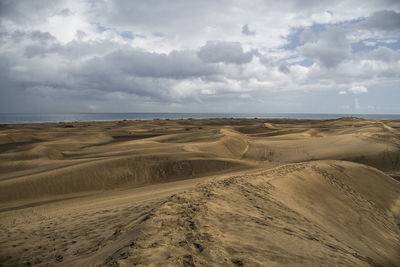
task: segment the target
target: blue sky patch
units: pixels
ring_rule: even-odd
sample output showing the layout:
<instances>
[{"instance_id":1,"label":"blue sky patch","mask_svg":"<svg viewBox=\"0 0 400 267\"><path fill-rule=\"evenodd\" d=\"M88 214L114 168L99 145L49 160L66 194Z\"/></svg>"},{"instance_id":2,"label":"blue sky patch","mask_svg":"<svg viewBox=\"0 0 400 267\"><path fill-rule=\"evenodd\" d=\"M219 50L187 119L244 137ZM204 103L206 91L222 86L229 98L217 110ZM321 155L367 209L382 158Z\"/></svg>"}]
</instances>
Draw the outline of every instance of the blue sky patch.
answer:
<instances>
[{"instance_id":1,"label":"blue sky patch","mask_svg":"<svg viewBox=\"0 0 400 267\"><path fill-rule=\"evenodd\" d=\"M123 39L128 39L133 40L134 38L134 34L132 32L128 31L123 31L125 32L120 33L121 37L125 38Z\"/></svg>"}]
</instances>

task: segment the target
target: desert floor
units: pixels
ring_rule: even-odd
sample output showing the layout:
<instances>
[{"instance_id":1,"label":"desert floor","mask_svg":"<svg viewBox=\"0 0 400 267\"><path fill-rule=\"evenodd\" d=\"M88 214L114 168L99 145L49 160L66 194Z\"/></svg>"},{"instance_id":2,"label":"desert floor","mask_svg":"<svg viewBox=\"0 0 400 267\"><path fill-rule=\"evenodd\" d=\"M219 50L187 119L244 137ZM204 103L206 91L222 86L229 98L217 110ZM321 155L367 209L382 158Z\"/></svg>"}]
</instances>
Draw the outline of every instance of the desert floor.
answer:
<instances>
[{"instance_id":1,"label":"desert floor","mask_svg":"<svg viewBox=\"0 0 400 267\"><path fill-rule=\"evenodd\" d=\"M206 119L56 123L0 125L0 266L130 266L134 265L175 266L261 266L267 265L400 266L400 120L368 120L357 118L343 118L335 120L242 119Z\"/></svg>"}]
</instances>

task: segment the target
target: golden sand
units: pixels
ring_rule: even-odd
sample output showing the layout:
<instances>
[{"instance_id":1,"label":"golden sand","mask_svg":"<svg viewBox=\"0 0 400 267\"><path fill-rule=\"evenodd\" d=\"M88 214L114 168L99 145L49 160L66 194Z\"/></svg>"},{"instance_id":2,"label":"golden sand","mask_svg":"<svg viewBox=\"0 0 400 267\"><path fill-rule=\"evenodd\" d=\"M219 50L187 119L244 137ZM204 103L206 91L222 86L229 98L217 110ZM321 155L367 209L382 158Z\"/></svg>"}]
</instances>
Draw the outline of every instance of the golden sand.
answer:
<instances>
[{"instance_id":1,"label":"golden sand","mask_svg":"<svg viewBox=\"0 0 400 267\"><path fill-rule=\"evenodd\" d=\"M128 266L137 265L203 266L324 265L366 266L371 265L395 266L400 263L400 120L368 120L356 118L344 118L336 120L241 119L169 120L0 125L0 265Z\"/></svg>"}]
</instances>

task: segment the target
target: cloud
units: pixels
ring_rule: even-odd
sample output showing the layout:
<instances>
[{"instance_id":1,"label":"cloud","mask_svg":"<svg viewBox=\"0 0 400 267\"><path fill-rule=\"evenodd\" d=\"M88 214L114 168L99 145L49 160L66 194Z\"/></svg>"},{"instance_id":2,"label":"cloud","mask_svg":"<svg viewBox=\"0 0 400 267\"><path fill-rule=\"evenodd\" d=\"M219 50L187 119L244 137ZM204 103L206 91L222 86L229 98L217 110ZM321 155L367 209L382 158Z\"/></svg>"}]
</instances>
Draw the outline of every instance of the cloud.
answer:
<instances>
[{"instance_id":1,"label":"cloud","mask_svg":"<svg viewBox=\"0 0 400 267\"><path fill-rule=\"evenodd\" d=\"M199 58L204 62L209 63L219 63L242 64L251 63L253 56L253 52L249 51L250 52L244 52L242 46L239 42L226 42L222 41L216 42L209 41L199 49L198 54Z\"/></svg>"},{"instance_id":2,"label":"cloud","mask_svg":"<svg viewBox=\"0 0 400 267\"><path fill-rule=\"evenodd\" d=\"M290 72L290 68L289 70L288 65L285 61L284 63L280 64L278 68L280 72L285 73L286 73L286 74Z\"/></svg>"},{"instance_id":3,"label":"cloud","mask_svg":"<svg viewBox=\"0 0 400 267\"><path fill-rule=\"evenodd\" d=\"M23 25L28 25L35 22L42 21L46 21L49 16L52 15L53 10L57 8L58 3L50 0L35 0L29 1L17 0L9 1L0 1L0 22L11 21L18 24Z\"/></svg>"},{"instance_id":4,"label":"cloud","mask_svg":"<svg viewBox=\"0 0 400 267\"><path fill-rule=\"evenodd\" d=\"M370 59L378 61L389 62L398 62L400 59L400 51L398 50L396 51L386 47L379 47L375 49L365 54L364 53L364 58Z\"/></svg>"},{"instance_id":5,"label":"cloud","mask_svg":"<svg viewBox=\"0 0 400 267\"><path fill-rule=\"evenodd\" d=\"M368 89L366 87L362 86L354 86L350 87L347 91L345 90L341 90L339 91L339 95L347 95L349 93L355 94L355 95L367 93L368 91Z\"/></svg>"},{"instance_id":6,"label":"cloud","mask_svg":"<svg viewBox=\"0 0 400 267\"><path fill-rule=\"evenodd\" d=\"M197 105L197 111L211 110L223 112L228 105L233 110L251 111L257 106L260 112L280 110L305 111L293 95L300 96L313 108L328 96L336 97L342 101L349 101L349 97L339 97L338 94L362 94L364 90L348 89L361 84L366 88L398 88L400 77L400 37L398 29L399 1L354 1L334 0L327 2L289 0L272 4L267 0L253 5L242 1L177 1L169 2L154 0L142 2L122 0L117 3L103 0L93 1L8 0L0 2L0 112L40 111L88 111L95 106L97 111L126 111L157 110L170 111L172 107L186 111ZM362 100L366 107L374 94L364 94ZM385 106L383 92L373 104ZM393 89L391 99L398 99L400 91ZM350 104L345 102L332 107L332 113L338 107ZM312 103L306 101L308 95L317 99Z\"/></svg>"},{"instance_id":7,"label":"cloud","mask_svg":"<svg viewBox=\"0 0 400 267\"><path fill-rule=\"evenodd\" d=\"M56 40L56 38L48 32L44 32L39 30L26 31L20 30L14 30L16 31L8 32L2 32L2 38L6 41L12 42L17 44L23 41L29 40L35 42L39 42L42 44Z\"/></svg>"},{"instance_id":8,"label":"cloud","mask_svg":"<svg viewBox=\"0 0 400 267\"><path fill-rule=\"evenodd\" d=\"M315 60L323 66L327 68L333 68L339 65L343 61L348 58L349 58L351 49L350 43L347 39L346 35L347 31L338 27L328 27L327 30L320 34L317 42L307 43L299 48L300 54L307 58Z\"/></svg>"},{"instance_id":9,"label":"cloud","mask_svg":"<svg viewBox=\"0 0 400 267\"><path fill-rule=\"evenodd\" d=\"M248 24L244 24L246 25L242 26L242 34L250 36L253 35L257 34L256 33L256 31L255 30L251 31L249 28L249 25Z\"/></svg>"},{"instance_id":10,"label":"cloud","mask_svg":"<svg viewBox=\"0 0 400 267\"><path fill-rule=\"evenodd\" d=\"M400 31L400 13L397 12L392 10L383 10L374 13L361 22L357 25L361 28L368 30L394 31Z\"/></svg>"},{"instance_id":11,"label":"cloud","mask_svg":"<svg viewBox=\"0 0 400 267\"><path fill-rule=\"evenodd\" d=\"M367 93L368 91L368 89L366 87L362 86L354 86L350 88L349 87L348 91L354 94L360 94Z\"/></svg>"},{"instance_id":12,"label":"cloud","mask_svg":"<svg viewBox=\"0 0 400 267\"><path fill-rule=\"evenodd\" d=\"M371 41L365 40L367 41L363 41L364 45L369 46L376 46L377 42L373 41Z\"/></svg>"},{"instance_id":13,"label":"cloud","mask_svg":"<svg viewBox=\"0 0 400 267\"><path fill-rule=\"evenodd\" d=\"M217 67L206 65L199 59L194 51L173 51L168 54L151 53L134 49L131 49L126 51L120 50L106 56L99 62L96 58L88 64L101 64L105 66L108 65L130 75L140 77L166 78L181 79L193 77L202 77L217 74L218 71Z\"/></svg>"},{"instance_id":14,"label":"cloud","mask_svg":"<svg viewBox=\"0 0 400 267\"><path fill-rule=\"evenodd\" d=\"M315 34L309 29L304 29L301 33L299 37L299 41L302 43L315 42L317 38Z\"/></svg>"},{"instance_id":15,"label":"cloud","mask_svg":"<svg viewBox=\"0 0 400 267\"><path fill-rule=\"evenodd\" d=\"M51 35L51 34L47 32L43 32L38 30L34 31L33 30L30 34L30 38L31 36L32 40L42 41L51 41L55 40L55 37Z\"/></svg>"},{"instance_id":16,"label":"cloud","mask_svg":"<svg viewBox=\"0 0 400 267\"><path fill-rule=\"evenodd\" d=\"M66 16L71 15L72 12L71 11L69 8L65 8L63 9L58 13L59 15Z\"/></svg>"}]
</instances>

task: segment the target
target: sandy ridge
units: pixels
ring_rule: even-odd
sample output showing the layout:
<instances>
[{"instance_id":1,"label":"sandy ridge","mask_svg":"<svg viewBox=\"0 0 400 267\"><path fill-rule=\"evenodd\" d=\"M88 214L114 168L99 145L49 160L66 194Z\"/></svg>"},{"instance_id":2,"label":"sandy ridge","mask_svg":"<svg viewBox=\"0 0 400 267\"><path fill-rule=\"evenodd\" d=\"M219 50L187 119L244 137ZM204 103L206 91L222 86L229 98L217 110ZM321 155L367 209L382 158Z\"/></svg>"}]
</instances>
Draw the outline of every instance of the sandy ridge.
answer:
<instances>
[{"instance_id":1,"label":"sandy ridge","mask_svg":"<svg viewBox=\"0 0 400 267\"><path fill-rule=\"evenodd\" d=\"M132 230L137 234L136 229L141 229L141 234L133 236L130 230L125 234L131 238L128 243L112 253L102 264L107 266L117 264L122 266L129 265L165 264L174 265L256 265L269 263L302 264L328 263L338 265L395 265L400 258L399 233L394 217L390 214L391 206L399 200L400 186L396 181L373 169L359 165L336 161L324 161L286 165L270 170L216 180L197 186L194 190L169 197L164 203L150 213L140 226L136 225ZM313 216L288 199L281 201L279 191L283 185L287 186L300 175L308 172L331 190L339 189L339 200L346 199L346 207L358 213L354 218L347 218L343 222L348 229L342 229L340 223L329 221L330 214L326 211L318 216ZM361 189L343 186L343 180L352 173L345 170L349 167L355 169L361 169L369 173L389 187L396 187L385 199L388 206L383 206L372 198L367 198ZM372 226L365 235L382 235L379 242L384 250L379 253L371 249L376 241L364 237L361 241L357 241L354 225L358 223L358 216L364 216L364 228ZM325 209L328 203L309 203ZM101 264L101 257L95 257L93 264ZM331 175L339 169L343 176ZM309 255L304 255L303 248L307 248ZM381 224L382 228L376 229L375 223ZM98 250L97 255L104 255L103 250ZM337 233L344 230L346 236ZM234 236L241 231L242 236ZM393 236L386 240L386 235ZM262 235L256 231L264 231ZM266 240L260 236L268 236Z\"/></svg>"}]
</instances>

